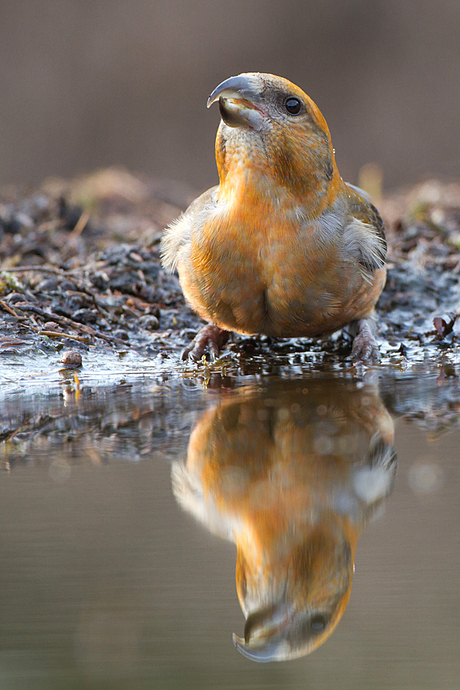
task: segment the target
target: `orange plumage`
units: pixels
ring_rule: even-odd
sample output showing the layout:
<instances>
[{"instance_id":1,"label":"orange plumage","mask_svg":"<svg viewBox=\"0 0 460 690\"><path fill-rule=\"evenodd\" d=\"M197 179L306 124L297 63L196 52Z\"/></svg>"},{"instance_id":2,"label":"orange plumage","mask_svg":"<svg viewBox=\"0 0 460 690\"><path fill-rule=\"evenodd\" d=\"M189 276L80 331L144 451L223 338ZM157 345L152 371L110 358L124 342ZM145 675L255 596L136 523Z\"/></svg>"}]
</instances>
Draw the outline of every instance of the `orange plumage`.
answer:
<instances>
[{"instance_id":1,"label":"orange plumage","mask_svg":"<svg viewBox=\"0 0 460 690\"><path fill-rule=\"evenodd\" d=\"M235 644L244 655L256 661L271 661L291 659L310 653L329 637L342 617L351 593L354 556L359 535L372 514L382 505L392 488L396 466L393 445L393 423L375 388L371 386L358 387L348 380L273 380L263 392L250 387L244 388L202 415L190 438L186 464L175 462L172 469L174 493L182 506L205 524L208 529L234 542L237 548L236 583L239 600L246 619L244 638L234 637Z\"/></svg>"},{"instance_id":2,"label":"orange plumage","mask_svg":"<svg viewBox=\"0 0 460 690\"><path fill-rule=\"evenodd\" d=\"M177 268L184 294L193 309L212 325L201 331L186 353L199 360L208 344L215 355L226 340L229 331L278 337L312 337L329 334L350 323L356 334L352 353L356 359L370 360L377 352L373 331L374 308L385 282L385 262L386 246L382 222L376 210L361 191L345 183L338 172L327 124L318 108L303 91L285 79L263 73L247 73L228 79L217 87L208 100L208 106L218 99L222 119L216 139L216 157L220 184L201 195L178 220L167 229L162 244L163 264L170 270Z\"/></svg>"}]
</instances>

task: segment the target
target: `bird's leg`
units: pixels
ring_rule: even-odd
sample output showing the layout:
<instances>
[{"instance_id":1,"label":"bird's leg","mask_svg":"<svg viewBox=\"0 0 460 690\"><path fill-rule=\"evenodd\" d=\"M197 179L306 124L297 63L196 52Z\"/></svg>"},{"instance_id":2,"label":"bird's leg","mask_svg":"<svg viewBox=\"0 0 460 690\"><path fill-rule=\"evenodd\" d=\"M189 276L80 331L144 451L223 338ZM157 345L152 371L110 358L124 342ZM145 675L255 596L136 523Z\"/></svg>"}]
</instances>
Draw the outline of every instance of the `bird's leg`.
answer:
<instances>
[{"instance_id":1,"label":"bird's leg","mask_svg":"<svg viewBox=\"0 0 460 690\"><path fill-rule=\"evenodd\" d=\"M230 333L212 324L208 324L199 331L189 346L183 350L181 356L182 360L190 359L195 362L199 361L208 349L212 361L218 357L220 349L225 345L228 340Z\"/></svg>"},{"instance_id":2,"label":"bird's leg","mask_svg":"<svg viewBox=\"0 0 460 690\"><path fill-rule=\"evenodd\" d=\"M378 347L375 335L376 327L375 318L372 316L352 322L349 327L351 335L354 336L351 357L352 360L361 362L368 364L376 361L379 357Z\"/></svg>"}]
</instances>

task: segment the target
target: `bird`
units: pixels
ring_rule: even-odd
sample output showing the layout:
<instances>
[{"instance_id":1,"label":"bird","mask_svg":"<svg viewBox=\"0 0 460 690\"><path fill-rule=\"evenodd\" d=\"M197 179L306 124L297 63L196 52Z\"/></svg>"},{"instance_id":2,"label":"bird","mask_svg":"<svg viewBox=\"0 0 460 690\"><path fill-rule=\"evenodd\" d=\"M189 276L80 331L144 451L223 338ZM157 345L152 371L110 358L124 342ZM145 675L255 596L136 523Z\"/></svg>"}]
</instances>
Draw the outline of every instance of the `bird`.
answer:
<instances>
[{"instance_id":1,"label":"bird","mask_svg":"<svg viewBox=\"0 0 460 690\"><path fill-rule=\"evenodd\" d=\"M337 167L328 126L319 108L300 88L284 78L265 73L247 72L226 79L213 90L208 99L207 107L218 101L221 119L217 133L215 149L219 183L198 197L179 218L166 228L161 245L162 266L169 271L177 270L184 295L193 310L207 322L182 354L182 358L198 361L208 352L212 360L216 358L232 332L276 338L323 337L347 326L354 339L351 356L355 361L371 362L378 358L375 306L387 280L385 261L387 247L382 218L364 191L343 181Z\"/></svg>"},{"instance_id":2,"label":"bird","mask_svg":"<svg viewBox=\"0 0 460 690\"><path fill-rule=\"evenodd\" d=\"M381 510L393 487L396 471L393 422L381 399L376 385L359 385L344 379L283 379L268 382L264 387L244 386L229 397L227 390L217 405L205 411L193 430L189 441L186 460L173 461L171 473L174 495L181 506L213 532L236 544L236 590L245 619L244 636L232 635L239 653L256 662L286 661L309 654L325 642L336 628L344 613L351 593L355 553L359 536L370 518Z\"/></svg>"}]
</instances>

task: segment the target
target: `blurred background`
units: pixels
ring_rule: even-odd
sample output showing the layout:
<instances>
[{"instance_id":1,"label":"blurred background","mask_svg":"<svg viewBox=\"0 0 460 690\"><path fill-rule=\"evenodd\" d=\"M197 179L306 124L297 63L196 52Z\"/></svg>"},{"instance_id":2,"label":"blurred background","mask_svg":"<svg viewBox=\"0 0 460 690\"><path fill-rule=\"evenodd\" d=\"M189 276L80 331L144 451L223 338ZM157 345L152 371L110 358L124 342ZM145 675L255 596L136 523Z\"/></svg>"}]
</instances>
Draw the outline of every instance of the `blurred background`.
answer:
<instances>
[{"instance_id":1,"label":"blurred background","mask_svg":"<svg viewBox=\"0 0 460 690\"><path fill-rule=\"evenodd\" d=\"M360 167L372 161L382 166L386 190L430 176L460 177L460 86L460 3L456 0L331 0L237 1L139 0L30 0L26 3L3 0L0 5L0 184L37 183L50 174L69 177L115 163L136 172L180 181L199 191L215 183L214 138L219 118L218 109L206 110L206 97L221 80L243 71L268 71L286 77L303 88L320 107L329 124L340 170L346 180L357 182Z\"/></svg>"}]
</instances>

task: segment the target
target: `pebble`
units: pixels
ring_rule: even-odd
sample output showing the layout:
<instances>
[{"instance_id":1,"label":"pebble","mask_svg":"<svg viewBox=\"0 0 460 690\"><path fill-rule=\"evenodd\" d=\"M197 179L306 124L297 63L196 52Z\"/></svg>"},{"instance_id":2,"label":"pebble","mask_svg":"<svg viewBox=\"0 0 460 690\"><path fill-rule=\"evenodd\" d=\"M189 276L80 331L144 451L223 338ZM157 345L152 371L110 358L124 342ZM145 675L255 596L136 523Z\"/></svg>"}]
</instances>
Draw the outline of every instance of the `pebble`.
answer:
<instances>
[{"instance_id":1,"label":"pebble","mask_svg":"<svg viewBox=\"0 0 460 690\"><path fill-rule=\"evenodd\" d=\"M128 339L129 341L129 334L123 329L117 329L113 332L113 336L119 339L127 341Z\"/></svg>"},{"instance_id":2,"label":"pebble","mask_svg":"<svg viewBox=\"0 0 460 690\"><path fill-rule=\"evenodd\" d=\"M93 324L97 323L98 319L98 312L94 310L82 308L74 312L72 316L73 320L85 324Z\"/></svg>"},{"instance_id":3,"label":"pebble","mask_svg":"<svg viewBox=\"0 0 460 690\"><path fill-rule=\"evenodd\" d=\"M62 353L61 359L61 363L65 365L66 367L71 368L76 368L82 366L82 358L80 353L74 350L67 350Z\"/></svg>"},{"instance_id":4,"label":"pebble","mask_svg":"<svg viewBox=\"0 0 460 690\"><path fill-rule=\"evenodd\" d=\"M141 327L150 330L158 330L159 326L159 321L157 317L153 315L145 315L139 318L139 323Z\"/></svg>"},{"instance_id":5,"label":"pebble","mask_svg":"<svg viewBox=\"0 0 460 690\"><path fill-rule=\"evenodd\" d=\"M42 292L48 292L57 290L59 283L57 279L53 278L48 278L43 280L38 284L37 289L38 290Z\"/></svg>"},{"instance_id":6,"label":"pebble","mask_svg":"<svg viewBox=\"0 0 460 690\"><path fill-rule=\"evenodd\" d=\"M75 284L67 280L63 280L60 284L60 286L61 290L66 291L74 291L77 289Z\"/></svg>"}]
</instances>

